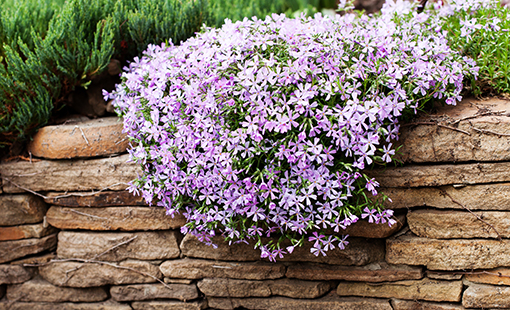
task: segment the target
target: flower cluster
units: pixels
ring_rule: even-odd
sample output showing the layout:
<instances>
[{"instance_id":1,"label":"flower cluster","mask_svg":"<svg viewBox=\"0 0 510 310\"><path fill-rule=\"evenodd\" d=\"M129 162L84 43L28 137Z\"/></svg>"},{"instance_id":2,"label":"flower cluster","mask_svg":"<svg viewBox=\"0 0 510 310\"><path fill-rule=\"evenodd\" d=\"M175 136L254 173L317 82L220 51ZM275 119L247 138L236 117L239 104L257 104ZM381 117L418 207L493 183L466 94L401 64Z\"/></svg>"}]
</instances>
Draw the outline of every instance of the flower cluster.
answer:
<instances>
[{"instance_id":1,"label":"flower cluster","mask_svg":"<svg viewBox=\"0 0 510 310\"><path fill-rule=\"evenodd\" d=\"M146 201L166 208L168 214L183 213L188 222L182 229L183 234L191 233L205 243L212 244L212 237L220 234L231 242L254 241L262 256L274 260L288 253L307 240L313 242L312 253L319 256L337 247L343 249L348 242L342 233L345 228L361 218L370 222L394 224L393 211L384 209L368 196L377 194L378 182L362 173L364 168L375 163L389 163L395 153L392 141L398 139L398 120L403 113L415 111L432 98L454 104L460 97L464 72L473 71L473 62L460 56L449 48L444 36L427 26L427 16L397 9L405 6L385 6L385 13L377 18L350 14L333 17L316 16L292 19L279 15L226 24L220 29L208 29L178 46L150 46L143 58L135 60L123 75L124 82L109 96L124 119L125 130L136 143L130 151L132 159L143 166L144 173L131 187L131 191L140 191Z\"/></svg>"}]
</instances>

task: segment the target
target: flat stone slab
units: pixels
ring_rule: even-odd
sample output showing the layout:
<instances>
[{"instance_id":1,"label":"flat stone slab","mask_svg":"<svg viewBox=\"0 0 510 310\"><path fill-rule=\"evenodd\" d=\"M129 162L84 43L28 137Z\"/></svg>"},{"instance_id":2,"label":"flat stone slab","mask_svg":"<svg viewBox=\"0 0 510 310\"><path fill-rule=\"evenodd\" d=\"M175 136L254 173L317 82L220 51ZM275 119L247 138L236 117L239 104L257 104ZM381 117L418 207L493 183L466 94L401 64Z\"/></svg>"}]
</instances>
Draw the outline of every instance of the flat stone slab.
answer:
<instances>
[{"instance_id":1,"label":"flat stone slab","mask_svg":"<svg viewBox=\"0 0 510 310\"><path fill-rule=\"evenodd\" d=\"M354 265L359 266L382 260L384 256L384 247L383 240L375 239L349 238L349 245L345 247L345 250L336 249L332 251L328 251L326 256L316 256L310 253L311 243L305 242L304 246L295 248L293 253L278 260L284 262L311 262L341 265ZM249 244L241 243L229 246L221 237L214 237L213 242L219 246L215 249L211 246L207 246L196 238L190 235L186 235L181 243L180 247L183 255L188 257L232 261L253 261L261 259L259 250L254 250L253 245Z\"/></svg>"},{"instance_id":2,"label":"flat stone slab","mask_svg":"<svg viewBox=\"0 0 510 310\"><path fill-rule=\"evenodd\" d=\"M134 194L127 191L104 191L102 192L95 192L91 193L75 192L70 193L62 192L55 192L47 193L46 196L45 202L51 205L74 207L98 207L121 206L142 206L147 205L141 196L135 196Z\"/></svg>"},{"instance_id":3,"label":"flat stone slab","mask_svg":"<svg viewBox=\"0 0 510 310\"><path fill-rule=\"evenodd\" d=\"M419 301L411 301L407 300L391 299L391 305L393 306L393 310L464 310L465 308L461 305L449 303L439 303Z\"/></svg>"},{"instance_id":4,"label":"flat stone slab","mask_svg":"<svg viewBox=\"0 0 510 310\"><path fill-rule=\"evenodd\" d=\"M106 290L103 288L98 287L94 288L80 288L60 287L52 284L39 277L38 277L22 284L12 285L8 287L6 296L9 301L26 302L50 302L54 303L67 302L97 302L106 300L108 297Z\"/></svg>"},{"instance_id":5,"label":"flat stone slab","mask_svg":"<svg viewBox=\"0 0 510 310\"><path fill-rule=\"evenodd\" d=\"M283 297L259 298L225 298L211 297L207 298L209 307L217 309L232 310L237 308L277 310L322 310L326 309L331 310L348 310L352 309L361 310L367 309L374 310L393 310L388 300L369 298L359 298L353 297L343 298L329 294L324 297L315 299L295 299Z\"/></svg>"},{"instance_id":6,"label":"flat stone slab","mask_svg":"<svg viewBox=\"0 0 510 310\"><path fill-rule=\"evenodd\" d=\"M0 242L0 263L8 262L28 255L35 254L51 249L55 247L57 243L57 235L53 234L42 238L38 238L26 239L11 241L4 241Z\"/></svg>"},{"instance_id":7,"label":"flat stone slab","mask_svg":"<svg viewBox=\"0 0 510 310\"><path fill-rule=\"evenodd\" d=\"M498 269L472 271L472 274L468 273L464 275L465 279L473 283L489 284L496 285L505 285L510 286L510 268L496 268Z\"/></svg>"},{"instance_id":8,"label":"flat stone slab","mask_svg":"<svg viewBox=\"0 0 510 310\"><path fill-rule=\"evenodd\" d=\"M497 183L495 184L469 185L460 187L449 186L435 187L409 188L382 188L380 191L386 194L393 200L392 202L386 201L385 206L392 209L404 209L421 206L427 206L442 209L464 209L460 204L471 210L484 210L501 211L510 210L510 183Z\"/></svg>"},{"instance_id":9,"label":"flat stone slab","mask_svg":"<svg viewBox=\"0 0 510 310\"><path fill-rule=\"evenodd\" d=\"M58 241L57 254L60 259L70 258L91 259L96 259L104 261L121 261L127 259L150 260L169 259L179 257L180 253L177 241L177 231L155 231L130 233L110 232L81 232L61 231L58 236Z\"/></svg>"},{"instance_id":10,"label":"flat stone slab","mask_svg":"<svg viewBox=\"0 0 510 310\"><path fill-rule=\"evenodd\" d=\"M440 186L458 184L462 184L466 185L473 184L482 184L504 182L510 181L510 175L508 172L510 169L510 162L499 162L497 163L482 163L460 164L447 164L426 166L424 165L415 166L393 167L382 169L366 170L367 175L376 179L380 183L381 187L413 187Z\"/></svg>"},{"instance_id":11,"label":"flat stone slab","mask_svg":"<svg viewBox=\"0 0 510 310\"><path fill-rule=\"evenodd\" d=\"M112 286L110 289L110 293L113 299L117 301L136 301L158 299L176 299L185 301L188 300L192 300L198 298L199 296L196 284L167 284L167 286L157 283L159 284L137 284L121 286Z\"/></svg>"},{"instance_id":12,"label":"flat stone slab","mask_svg":"<svg viewBox=\"0 0 510 310\"><path fill-rule=\"evenodd\" d=\"M55 228L44 223L38 223L40 224L22 225L18 226L0 227L0 241L15 240L34 238L40 238L58 232Z\"/></svg>"},{"instance_id":13,"label":"flat stone slab","mask_svg":"<svg viewBox=\"0 0 510 310\"><path fill-rule=\"evenodd\" d=\"M403 215L399 215L392 218L397 222L390 227L387 223L370 223L367 221L359 221L347 227L341 234L347 234L351 237L374 238L386 238L392 235L397 232L405 225L406 221L406 217ZM334 231L330 231L331 234L335 234Z\"/></svg>"},{"instance_id":14,"label":"flat stone slab","mask_svg":"<svg viewBox=\"0 0 510 310\"><path fill-rule=\"evenodd\" d=\"M463 287L462 281L447 281L433 280L425 278L421 280L411 280L392 282L377 283L349 282L340 282L337 288L337 294L341 296L354 296L367 297L390 298L416 300L460 302Z\"/></svg>"},{"instance_id":15,"label":"flat stone slab","mask_svg":"<svg viewBox=\"0 0 510 310\"><path fill-rule=\"evenodd\" d=\"M165 214L165 209L161 207L116 207L94 208L75 208L52 206L48 211L46 215L47 220L51 225L60 229L108 230L122 230L126 231L143 230L159 230L178 229L186 223L185 218L181 215L177 215L173 218Z\"/></svg>"},{"instance_id":16,"label":"flat stone slab","mask_svg":"<svg viewBox=\"0 0 510 310\"><path fill-rule=\"evenodd\" d=\"M424 265L430 270L460 270L483 269L510 266L510 257L508 254L508 249L510 245L510 240L504 238L503 241L483 239L459 239L445 240L424 238L407 234L386 240L386 261L391 264Z\"/></svg>"},{"instance_id":17,"label":"flat stone slab","mask_svg":"<svg viewBox=\"0 0 510 310\"><path fill-rule=\"evenodd\" d=\"M338 266L322 264L299 264L291 265L287 267L286 277L307 280L340 280L366 282L383 282L405 280L417 280L423 278L423 268L419 267L403 265L390 265L385 262L377 262L364 266Z\"/></svg>"},{"instance_id":18,"label":"flat stone slab","mask_svg":"<svg viewBox=\"0 0 510 310\"><path fill-rule=\"evenodd\" d=\"M201 310L207 308L207 303L203 301L189 302L167 301L139 301L131 303L132 310Z\"/></svg>"},{"instance_id":19,"label":"flat stone slab","mask_svg":"<svg viewBox=\"0 0 510 310\"><path fill-rule=\"evenodd\" d=\"M32 270L26 268L18 265L14 265L0 264L0 285L7 284L15 284L22 283L31 279L33 274Z\"/></svg>"},{"instance_id":20,"label":"flat stone slab","mask_svg":"<svg viewBox=\"0 0 510 310\"><path fill-rule=\"evenodd\" d=\"M126 284L149 283L158 282L153 277L160 279L163 278L158 267L148 262L140 261L129 260L118 263L92 263L70 262L55 262L39 267L39 272L42 277L51 283L58 286L75 287L94 287L106 285L119 285Z\"/></svg>"},{"instance_id":21,"label":"flat stone slab","mask_svg":"<svg viewBox=\"0 0 510 310\"><path fill-rule=\"evenodd\" d=\"M507 115L510 111L510 101L493 98L483 101L472 98L466 98L455 106L449 106L439 107L436 113L421 117L413 121L416 125L404 124L401 128L399 137L400 153L399 159L405 162L452 162L475 161L506 161L510 159L510 139L506 135L510 135L510 119ZM433 123L449 127L442 127Z\"/></svg>"},{"instance_id":22,"label":"flat stone slab","mask_svg":"<svg viewBox=\"0 0 510 310\"><path fill-rule=\"evenodd\" d=\"M13 310L133 310L129 305L109 301L98 303L73 303L69 302L59 303L31 302L16 302L12 303L4 301L0 301L0 309Z\"/></svg>"},{"instance_id":23,"label":"flat stone slab","mask_svg":"<svg viewBox=\"0 0 510 310\"><path fill-rule=\"evenodd\" d=\"M510 287L504 286L496 286L477 284L471 284L464 292L462 299L462 303L464 307L469 308L481 308L485 309L502 308L510 308Z\"/></svg>"},{"instance_id":24,"label":"flat stone slab","mask_svg":"<svg viewBox=\"0 0 510 310\"><path fill-rule=\"evenodd\" d=\"M109 158L81 160L61 160L57 161L45 160L30 163L25 161L4 163L0 165L0 173L3 177L3 191L6 193L19 193L25 191L20 186L34 191L48 191L61 192L86 191L106 189L113 190L123 190L127 188L127 184L137 178L137 176L142 174L141 169L136 163L128 163L129 157L128 154ZM20 187L13 185L16 184Z\"/></svg>"},{"instance_id":25,"label":"flat stone slab","mask_svg":"<svg viewBox=\"0 0 510 310\"><path fill-rule=\"evenodd\" d=\"M68 123L59 125L47 126L40 128L29 143L27 149L33 156L51 159L67 159L81 157L90 157L110 155L125 152L129 143L127 136L123 131L123 121L117 117L105 117L96 119Z\"/></svg>"},{"instance_id":26,"label":"flat stone slab","mask_svg":"<svg viewBox=\"0 0 510 310\"><path fill-rule=\"evenodd\" d=\"M457 273L457 272L437 271L426 270L426 277L431 278L429 279L448 280L459 280L463 278L463 276L462 272Z\"/></svg>"},{"instance_id":27,"label":"flat stone slab","mask_svg":"<svg viewBox=\"0 0 510 310\"><path fill-rule=\"evenodd\" d=\"M275 279L284 277L286 268L283 264L277 263L255 262L226 262L207 260L186 258L186 259L164 261L160 266L160 270L166 277L173 278L186 279L221 278L241 279L256 280Z\"/></svg>"},{"instance_id":28,"label":"flat stone slab","mask_svg":"<svg viewBox=\"0 0 510 310\"><path fill-rule=\"evenodd\" d=\"M47 206L42 199L31 194L24 194L20 195L0 195L0 226L11 226L27 224L32 224L42 222L46 213L48 207Z\"/></svg>"},{"instance_id":29,"label":"flat stone slab","mask_svg":"<svg viewBox=\"0 0 510 310\"><path fill-rule=\"evenodd\" d=\"M498 238L498 233L502 238L506 238L510 237L510 212L487 211L471 213L467 211L446 211L430 209L410 211L407 216L409 226L412 232L418 236L422 237L439 239L470 238ZM485 223L479 220L477 216L482 219Z\"/></svg>"},{"instance_id":30,"label":"flat stone slab","mask_svg":"<svg viewBox=\"0 0 510 310\"><path fill-rule=\"evenodd\" d=\"M294 298L317 298L324 295L330 291L333 286L331 282L305 281L290 279L267 280L262 281L216 278L207 278L198 282L198 288L205 296L222 297L237 297L241 298L252 297L267 297L276 295Z\"/></svg>"}]
</instances>

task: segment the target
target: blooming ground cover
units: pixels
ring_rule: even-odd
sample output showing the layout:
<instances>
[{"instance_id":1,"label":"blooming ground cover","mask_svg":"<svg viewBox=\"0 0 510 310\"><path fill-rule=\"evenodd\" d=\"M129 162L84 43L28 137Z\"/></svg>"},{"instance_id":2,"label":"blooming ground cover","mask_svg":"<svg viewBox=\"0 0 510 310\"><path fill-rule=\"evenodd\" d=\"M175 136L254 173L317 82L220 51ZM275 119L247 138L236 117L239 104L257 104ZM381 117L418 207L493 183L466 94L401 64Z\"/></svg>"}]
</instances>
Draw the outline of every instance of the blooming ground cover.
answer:
<instances>
[{"instance_id":1,"label":"blooming ground cover","mask_svg":"<svg viewBox=\"0 0 510 310\"><path fill-rule=\"evenodd\" d=\"M234 23L228 22L220 29L209 28L178 46L170 45L150 46L143 57L131 63L116 91L105 96L113 99L119 114L124 117L125 130L134 143L129 151L133 160L143 166L144 174L132 184L130 190L141 194L148 203L165 207L168 215L183 213L188 222L181 230L214 247L212 236L221 235L232 243L253 241L262 256L274 261L308 240L312 242L311 253L321 256L336 248L344 249L349 240L342 230L358 220L393 225L392 210L384 210L380 201L369 198L377 194L378 182L363 173L364 169L376 164L389 164L396 152L392 142L398 139L399 121L404 114L414 113L434 100L454 104L460 99L464 77L477 74L476 62L449 47L443 23L450 15L475 10L488 2L479 0L465 5L463 0L418 15L414 4L402 1L386 3L380 15L372 16L349 14L327 17L320 15L291 18L280 15L249 19Z\"/></svg>"}]
</instances>

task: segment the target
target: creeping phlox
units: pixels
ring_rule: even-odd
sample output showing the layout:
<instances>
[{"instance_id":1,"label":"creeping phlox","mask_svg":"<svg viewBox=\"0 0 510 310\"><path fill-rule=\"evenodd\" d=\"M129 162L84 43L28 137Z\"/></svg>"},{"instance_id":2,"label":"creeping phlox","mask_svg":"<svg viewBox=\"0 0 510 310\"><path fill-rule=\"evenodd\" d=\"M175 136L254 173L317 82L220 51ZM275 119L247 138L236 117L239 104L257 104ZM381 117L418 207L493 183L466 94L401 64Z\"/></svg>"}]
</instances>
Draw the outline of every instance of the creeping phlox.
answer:
<instances>
[{"instance_id":1,"label":"creeping phlox","mask_svg":"<svg viewBox=\"0 0 510 310\"><path fill-rule=\"evenodd\" d=\"M124 119L124 128L134 143L129 151L132 159L143 167L144 174L129 189L141 193L147 202L165 207L169 216L181 212L188 221L181 231L213 246L214 236L221 235L232 243L253 241L263 256L273 261L309 241L313 255L322 255L336 248L343 249L348 243L343 229L362 218L372 223L394 224L393 213L368 196L377 194L378 183L361 172L367 165L390 163L395 153L392 141L398 139L398 119L404 113L416 111L420 104L434 98L453 104L460 99L464 72L474 71L474 63L452 51L443 36L427 26L427 16L409 11L397 16L395 8L378 17L359 16L352 14L334 17L316 16L291 19L281 15L273 15L261 20L255 18L234 23L227 21L221 29L208 29L178 46L168 45L150 46L143 57L132 62L123 76L123 83L109 96Z\"/></svg>"}]
</instances>

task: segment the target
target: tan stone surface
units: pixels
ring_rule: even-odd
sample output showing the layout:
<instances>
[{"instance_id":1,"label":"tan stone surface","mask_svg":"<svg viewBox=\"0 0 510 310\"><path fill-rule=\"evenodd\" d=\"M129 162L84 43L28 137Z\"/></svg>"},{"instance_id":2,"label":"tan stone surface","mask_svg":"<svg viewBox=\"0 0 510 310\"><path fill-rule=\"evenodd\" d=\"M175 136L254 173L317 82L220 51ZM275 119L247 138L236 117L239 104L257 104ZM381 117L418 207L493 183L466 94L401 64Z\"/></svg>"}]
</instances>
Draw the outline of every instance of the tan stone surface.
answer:
<instances>
[{"instance_id":1,"label":"tan stone surface","mask_svg":"<svg viewBox=\"0 0 510 310\"><path fill-rule=\"evenodd\" d=\"M205 296L222 297L238 297L242 298L249 297L267 297L276 295L294 298L307 298L311 299L320 297L329 292L333 286L331 282L306 281L291 279L265 280L266 281L245 280L218 278L207 278L198 282L198 288Z\"/></svg>"},{"instance_id":2,"label":"tan stone surface","mask_svg":"<svg viewBox=\"0 0 510 310\"><path fill-rule=\"evenodd\" d=\"M160 230L177 229L186 223L185 218L181 215L177 215L173 218L165 214L165 209L161 207L116 207L94 208L73 208L52 206L48 211L46 216L47 220L51 225L60 229L108 230L122 230L126 231L143 230Z\"/></svg>"},{"instance_id":3,"label":"tan stone surface","mask_svg":"<svg viewBox=\"0 0 510 310\"><path fill-rule=\"evenodd\" d=\"M104 288L73 288L56 286L39 277L38 277L22 284L12 285L8 287L6 296L9 301L30 302L53 302L57 303L62 302L95 302L104 301L108 296Z\"/></svg>"},{"instance_id":4,"label":"tan stone surface","mask_svg":"<svg viewBox=\"0 0 510 310\"><path fill-rule=\"evenodd\" d=\"M432 270L442 270L483 269L510 266L510 257L508 254L508 249L510 245L510 240L504 238L503 241L482 239L460 239L444 240L423 238L408 234L386 240L386 261L391 264L423 265Z\"/></svg>"},{"instance_id":5,"label":"tan stone surface","mask_svg":"<svg viewBox=\"0 0 510 310\"><path fill-rule=\"evenodd\" d=\"M62 303L55 303L33 302L16 302L12 303L0 301L0 310L7 310L133 310L129 305L109 301L98 303L72 303L68 302Z\"/></svg>"},{"instance_id":6,"label":"tan stone surface","mask_svg":"<svg viewBox=\"0 0 510 310\"><path fill-rule=\"evenodd\" d=\"M497 285L506 285L510 286L510 268L496 268L498 269L486 270L482 270L472 271L472 274L467 273L464 277L467 280L474 283L488 284Z\"/></svg>"},{"instance_id":7,"label":"tan stone surface","mask_svg":"<svg viewBox=\"0 0 510 310\"><path fill-rule=\"evenodd\" d=\"M8 262L28 255L40 253L40 252L51 249L55 247L57 242L57 235L53 234L39 239L34 238L30 239L26 239L11 241L4 241L0 242L0 263Z\"/></svg>"},{"instance_id":8,"label":"tan stone surface","mask_svg":"<svg viewBox=\"0 0 510 310\"><path fill-rule=\"evenodd\" d=\"M329 294L324 297L316 299L295 299L284 297L258 298L226 298L208 297L208 304L210 308L230 310L241 307L248 309L281 310L366 310L393 310L388 300L368 298L354 298L356 297L341 298L335 294Z\"/></svg>"},{"instance_id":9,"label":"tan stone surface","mask_svg":"<svg viewBox=\"0 0 510 310\"><path fill-rule=\"evenodd\" d=\"M201 310L207 308L207 303L203 301L191 302L164 301L144 301L140 302L133 302L131 305L133 310Z\"/></svg>"},{"instance_id":10,"label":"tan stone surface","mask_svg":"<svg viewBox=\"0 0 510 310\"><path fill-rule=\"evenodd\" d=\"M28 144L27 148L34 156L51 159L67 159L81 157L89 157L102 156L125 152L129 142L126 135L122 132L123 128L123 121L117 117L105 117L79 122L74 122L58 125L41 127Z\"/></svg>"},{"instance_id":11,"label":"tan stone surface","mask_svg":"<svg viewBox=\"0 0 510 310\"><path fill-rule=\"evenodd\" d=\"M446 211L430 209L410 211L407 216L410 229L415 234L421 237L440 239L469 238L498 238L498 232L501 237L506 238L510 237L510 212L487 211L471 213L467 211ZM485 223L479 220L477 216L482 219Z\"/></svg>"},{"instance_id":12,"label":"tan stone surface","mask_svg":"<svg viewBox=\"0 0 510 310\"><path fill-rule=\"evenodd\" d=\"M364 266L338 266L322 264L301 264L291 265L287 267L286 277L307 280L341 280L367 282L381 282L405 280L415 280L423 278L423 268L419 267L403 265L390 265L385 262L377 262Z\"/></svg>"},{"instance_id":13,"label":"tan stone surface","mask_svg":"<svg viewBox=\"0 0 510 310\"><path fill-rule=\"evenodd\" d=\"M81 160L61 160L55 161L47 160L43 160L35 162L8 162L0 165L0 174L20 186L35 191L53 191L58 192L87 191L104 189L117 190L123 190L127 188L127 184L141 175L141 169L136 163L127 163L129 155L116 156L116 157L96 159ZM15 186L4 179L3 184L3 190L7 193L15 193L24 192L24 190Z\"/></svg>"},{"instance_id":14,"label":"tan stone surface","mask_svg":"<svg viewBox=\"0 0 510 310\"><path fill-rule=\"evenodd\" d=\"M44 199L46 203L53 205L72 207L98 207L121 206L142 206L146 205L144 199L140 196L135 196L134 194L124 190L125 191L106 191L93 193L85 192L73 192L69 193L63 192L52 192L45 195L49 198Z\"/></svg>"},{"instance_id":15,"label":"tan stone surface","mask_svg":"<svg viewBox=\"0 0 510 310\"><path fill-rule=\"evenodd\" d=\"M311 243L305 242L304 246L295 248L293 253L278 260L287 262L300 261L344 265L365 265L376 261L380 261L384 255L384 245L381 239L373 239L349 238L349 245L345 247L345 250L336 249L332 251L328 251L327 256L316 256L310 253ZM184 256L198 258L212 259L232 261L249 261L260 260L260 250L254 250L253 245L249 244L241 243L229 246L221 237L214 237L213 242L219 246L215 249L211 246L207 246L196 238L190 235L186 235L180 245L181 250Z\"/></svg>"},{"instance_id":16,"label":"tan stone surface","mask_svg":"<svg viewBox=\"0 0 510 310\"><path fill-rule=\"evenodd\" d=\"M13 261L10 262L11 265L22 265L26 264L30 265L43 264L48 262L56 258L56 253L54 252L50 252L52 253L44 253L36 255L31 256Z\"/></svg>"},{"instance_id":17,"label":"tan stone surface","mask_svg":"<svg viewBox=\"0 0 510 310\"><path fill-rule=\"evenodd\" d=\"M159 283L157 284L137 284L121 286L112 286L110 289L110 293L113 299L117 301L134 301L158 299L177 299L185 301L195 299L199 297L196 285L194 284L167 284L166 287Z\"/></svg>"},{"instance_id":18,"label":"tan stone surface","mask_svg":"<svg viewBox=\"0 0 510 310\"><path fill-rule=\"evenodd\" d=\"M70 262L55 262L39 267L39 272L42 277L54 285L73 287L93 287L107 285L115 285L145 283L153 283L157 281L151 277L162 278L161 272L160 274L158 267L148 262L128 260L118 263L92 263Z\"/></svg>"},{"instance_id":19,"label":"tan stone surface","mask_svg":"<svg viewBox=\"0 0 510 310\"><path fill-rule=\"evenodd\" d=\"M368 297L391 298L417 300L458 302L461 300L462 288L462 281L447 281L433 280L425 278L421 280L410 280L393 282L377 283L377 284L358 282L340 282L337 289L337 294L341 296L353 296Z\"/></svg>"},{"instance_id":20,"label":"tan stone surface","mask_svg":"<svg viewBox=\"0 0 510 310\"><path fill-rule=\"evenodd\" d=\"M449 303L438 303L419 301L400 300L396 299L391 299L391 303L393 307L393 310L464 310L465 308L461 305Z\"/></svg>"},{"instance_id":21,"label":"tan stone surface","mask_svg":"<svg viewBox=\"0 0 510 310\"><path fill-rule=\"evenodd\" d=\"M452 200L454 200L460 203L470 210L484 210L501 211L510 210L510 183L499 183L495 184L469 185L463 187L445 186L440 187L406 188L383 188L379 191L383 192L391 198L394 202L385 202L386 207L393 209L404 209L419 206L426 206L443 209L465 209L460 205Z\"/></svg>"},{"instance_id":22,"label":"tan stone surface","mask_svg":"<svg viewBox=\"0 0 510 310\"><path fill-rule=\"evenodd\" d=\"M81 232L61 231L58 236L58 241L57 254L59 258L68 258L97 259L105 261L121 261L127 259L150 260L169 259L179 257L180 251L177 242L177 231L157 231L128 233L112 232Z\"/></svg>"},{"instance_id":23,"label":"tan stone surface","mask_svg":"<svg viewBox=\"0 0 510 310\"><path fill-rule=\"evenodd\" d=\"M462 303L464 307L469 308L481 308L485 309L496 308L510 308L510 287L504 286L495 286L479 284L473 284L468 286L464 293L462 297Z\"/></svg>"},{"instance_id":24,"label":"tan stone surface","mask_svg":"<svg viewBox=\"0 0 510 310\"><path fill-rule=\"evenodd\" d=\"M406 162L451 162L474 161L502 161L510 159L510 139L506 136L497 135L492 133L510 134L510 120L507 116L509 110L510 101L493 98L487 101L476 100L472 98L467 98L455 106L439 107L436 113L416 119L413 123L426 123L437 122L442 125L453 127L469 133L469 134L435 125L425 124L411 126L407 124L400 129L399 144L403 147L399 150L401 154L398 158ZM499 111L504 115L491 115L481 116L479 112L486 113L490 111ZM469 118L456 123L456 121L466 118Z\"/></svg>"},{"instance_id":25,"label":"tan stone surface","mask_svg":"<svg viewBox=\"0 0 510 310\"><path fill-rule=\"evenodd\" d=\"M187 285L193 283L193 280L187 279L177 279L165 277L163 280L165 283L170 284L185 284Z\"/></svg>"},{"instance_id":26,"label":"tan stone surface","mask_svg":"<svg viewBox=\"0 0 510 310\"><path fill-rule=\"evenodd\" d=\"M47 206L43 200L31 194L25 194L21 195L0 195L0 226L11 226L27 224L32 224L42 222L45 214L47 210Z\"/></svg>"},{"instance_id":27,"label":"tan stone surface","mask_svg":"<svg viewBox=\"0 0 510 310\"><path fill-rule=\"evenodd\" d=\"M253 262L226 262L185 258L185 259L165 261L160 266L161 271L166 277L173 278L193 279L214 278L251 279L252 280L277 279L285 276L285 266L279 263Z\"/></svg>"},{"instance_id":28,"label":"tan stone surface","mask_svg":"<svg viewBox=\"0 0 510 310\"><path fill-rule=\"evenodd\" d=\"M25 239L32 238L41 238L50 234L57 232L56 228L43 224L45 223L38 223L40 224L22 225L18 226L0 227L0 241L13 240Z\"/></svg>"},{"instance_id":29,"label":"tan stone surface","mask_svg":"<svg viewBox=\"0 0 510 310\"><path fill-rule=\"evenodd\" d=\"M33 272L29 269L18 265L14 265L0 264L0 285L5 284L13 284L22 283L31 279Z\"/></svg>"},{"instance_id":30,"label":"tan stone surface","mask_svg":"<svg viewBox=\"0 0 510 310\"><path fill-rule=\"evenodd\" d=\"M459 280L463 278L463 276L462 272L460 273L451 272L439 271L435 271L427 270L426 273L426 277L431 278L429 279L448 280Z\"/></svg>"},{"instance_id":31,"label":"tan stone surface","mask_svg":"<svg viewBox=\"0 0 510 310\"><path fill-rule=\"evenodd\" d=\"M428 166L422 165L398 167L394 167L382 169L367 170L366 174L376 179L381 185L381 187L408 187L439 186L457 184L481 184L502 182L506 182L510 181L510 175L508 172L510 169L510 162L500 162L496 163L449 164L435 165Z\"/></svg>"},{"instance_id":32,"label":"tan stone surface","mask_svg":"<svg viewBox=\"0 0 510 310\"><path fill-rule=\"evenodd\" d=\"M405 225L406 221L406 217L403 215L399 215L394 217L393 218L398 222L390 227L387 223L380 224L370 223L367 221L359 221L347 227L343 234L347 234L351 237L376 238L386 238L392 235L401 229ZM335 234L332 231L331 234Z\"/></svg>"}]
</instances>

